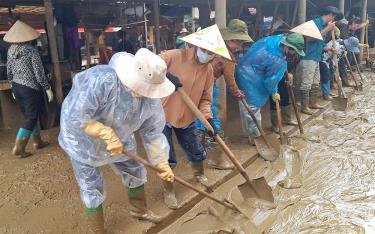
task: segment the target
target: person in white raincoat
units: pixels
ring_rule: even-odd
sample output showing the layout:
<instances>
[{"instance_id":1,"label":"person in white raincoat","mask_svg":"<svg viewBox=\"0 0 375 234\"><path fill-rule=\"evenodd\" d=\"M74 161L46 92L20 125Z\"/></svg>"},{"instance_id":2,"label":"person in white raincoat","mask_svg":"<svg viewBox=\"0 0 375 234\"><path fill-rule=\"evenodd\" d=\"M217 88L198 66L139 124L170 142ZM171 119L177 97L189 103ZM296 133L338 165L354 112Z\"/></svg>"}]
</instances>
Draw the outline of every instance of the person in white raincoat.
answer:
<instances>
[{"instance_id":1,"label":"person in white raincoat","mask_svg":"<svg viewBox=\"0 0 375 234\"><path fill-rule=\"evenodd\" d=\"M134 132L139 131L150 162L166 172L158 174L161 179L171 182L175 179L168 163L169 144L162 132L165 125L165 117L160 98L167 96L175 91L175 87L166 77L167 68L165 62L159 57L146 49L140 49L135 56L124 52L116 53L111 59L108 65L99 65L77 74L73 81L73 87L62 105L59 144L70 157L73 168L80 190L81 198L85 207L85 214L89 222L90 228L97 233L104 233L104 225L102 205L105 198L105 190L103 183L102 174L99 167L104 165L109 164L116 173L122 177L123 184L129 188L129 201L132 206L131 214L139 219L155 222L159 222L160 218L147 209L144 188L144 184L147 180L145 166L123 155L123 149L136 153L137 147Z\"/></svg>"}]
</instances>

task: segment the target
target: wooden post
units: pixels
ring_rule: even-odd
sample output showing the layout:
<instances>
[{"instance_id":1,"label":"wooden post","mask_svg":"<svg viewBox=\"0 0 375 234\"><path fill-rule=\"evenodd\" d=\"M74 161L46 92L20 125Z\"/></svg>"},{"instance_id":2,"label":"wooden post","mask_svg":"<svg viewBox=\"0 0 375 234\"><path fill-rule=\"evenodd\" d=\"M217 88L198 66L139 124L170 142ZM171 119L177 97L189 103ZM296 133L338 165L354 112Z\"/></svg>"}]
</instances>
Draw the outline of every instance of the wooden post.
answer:
<instances>
[{"instance_id":1,"label":"wooden post","mask_svg":"<svg viewBox=\"0 0 375 234\"><path fill-rule=\"evenodd\" d=\"M341 13L345 14L345 0L339 0L339 4L338 4L340 12L343 12Z\"/></svg>"},{"instance_id":2,"label":"wooden post","mask_svg":"<svg viewBox=\"0 0 375 234\"><path fill-rule=\"evenodd\" d=\"M362 12L361 14L362 22L365 23L367 19L367 0L362 0ZM363 44L365 43L365 35L366 27L364 27L361 29L360 36L360 43ZM359 64L363 61L364 47L360 47Z\"/></svg>"},{"instance_id":3,"label":"wooden post","mask_svg":"<svg viewBox=\"0 0 375 234\"><path fill-rule=\"evenodd\" d=\"M291 23L291 26L294 27L295 25L296 20L298 11L299 4L299 0L296 0L295 3L294 12L293 10L293 15Z\"/></svg>"},{"instance_id":4,"label":"wooden post","mask_svg":"<svg viewBox=\"0 0 375 234\"><path fill-rule=\"evenodd\" d=\"M223 76L216 80L216 84L218 89L218 98L217 102L218 108L218 117L220 118L221 122L222 128L224 128L227 118L227 102L226 89L226 85ZM215 22L218 26L220 28L226 28L226 10L227 4L226 0L215 0Z\"/></svg>"},{"instance_id":5,"label":"wooden post","mask_svg":"<svg viewBox=\"0 0 375 234\"><path fill-rule=\"evenodd\" d=\"M91 65L91 61L90 46L90 33L88 29L86 27L85 29L85 41L86 57L86 61L87 59L86 65L86 69L89 69Z\"/></svg>"},{"instance_id":6,"label":"wooden post","mask_svg":"<svg viewBox=\"0 0 375 234\"><path fill-rule=\"evenodd\" d=\"M298 6L298 24L301 24L305 22L306 20L306 7L307 1L305 0L297 0L299 1Z\"/></svg>"},{"instance_id":7,"label":"wooden post","mask_svg":"<svg viewBox=\"0 0 375 234\"><path fill-rule=\"evenodd\" d=\"M155 33L155 41L156 53L159 54L160 52L161 45L160 34L160 0L154 0L154 15ZM147 43L147 39L146 37L146 41Z\"/></svg>"},{"instance_id":8,"label":"wooden post","mask_svg":"<svg viewBox=\"0 0 375 234\"><path fill-rule=\"evenodd\" d=\"M57 47L56 36L54 27L54 23L53 8L51 0L44 0L45 14L48 33L48 38L49 42L50 50L53 66L54 75L55 81L55 92L56 98L58 105L61 105L63 101L62 83L62 79L59 60L58 55L58 51Z\"/></svg>"}]
</instances>

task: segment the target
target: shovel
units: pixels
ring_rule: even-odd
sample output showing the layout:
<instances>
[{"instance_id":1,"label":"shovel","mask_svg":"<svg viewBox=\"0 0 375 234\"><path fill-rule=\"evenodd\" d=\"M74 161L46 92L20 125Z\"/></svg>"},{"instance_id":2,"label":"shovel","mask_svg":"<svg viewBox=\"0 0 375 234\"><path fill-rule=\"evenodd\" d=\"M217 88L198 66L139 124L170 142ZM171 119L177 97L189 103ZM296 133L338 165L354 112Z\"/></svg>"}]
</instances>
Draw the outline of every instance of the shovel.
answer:
<instances>
[{"instance_id":1,"label":"shovel","mask_svg":"<svg viewBox=\"0 0 375 234\"><path fill-rule=\"evenodd\" d=\"M294 113L295 113L299 128L300 134L304 134L303 126L301 121L300 116L298 111L295 97L293 89L291 85L289 84L287 84L287 90L290 98L292 102L293 110L294 108ZM289 82L291 81L288 74L287 78Z\"/></svg>"},{"instance_id":2,"label":"shovel","mask_svg":"<svg viewBox=\"0 0 375 234\"><path fill-rule=\"evenodd\" d=\"M348 105L348 100L342 87L342 81L339 75L338 67L338 61L337 54L334 54L333 57L336 68L335 73L335 78L338 85L338 97L334 97L332 101L332 104L335 110L340 111L345 111ZM337 49L336 48L336 41L334 33L334 30L332 30L331 33L333 45L333 48Z\"/></svg>"},{"instance_id":3,"label":"shovel","mask_svg":"<svg viewBox=\"0 0 375 234\"><path fill-rule=\"evenodd\" d=\"M278 141L274 135L272 134L266 136L265 132L264 131L256 119L245 99L242 99L241 101L249 113L253 121L256 125L261 135L261 136L254 139L257 150L262 158L263 158L268 161L275 161L279 154L280 145L277 143Z\"/></svg>"},{"instance_id":4,"label":"shovel","mask_svg":"<svg viewBox=\"0 0 375 234\"><path fill-rule=\"evenodd\" d=\"M363 90L363 86L361 82L360 84L355 77L354 73L352 69L352 67L349 61L346 53L344 53L344 57L347 65L349 68L350 73L354 82L355 82L356 88L355 86L356 90L361 91Z\"/></svg>"},{"instance_id":5,"label":"shovel","mask_svg":"<svg viewBox=\"0 0 375 234\"><path fill-rule=\"evenodd\" d=\"M240 190L242 195L245 199L256 198L262 199L269 202L274 202L274 199L271 188L268 184L264 177L259 178L257 179L251 180L249 176L246 172L241 163L237 160L235 156L227 146L220 136L216 134L214 137L215 141L219 144L222 149L231 161L236 167L239 171L241 175L245 178L246 182L238 186L239 190ZM204 125L207 130L213 131L212 127L203 115L195 105L190 98L180 86L177 90L183 100L190 109L196 116Z\"/></svg>"},{"instance_id":6,"label":"shovel","mask_svg":"<svg viewBox=\"0 0 375 234\"><path fill-rule=\"evenodd\" d=\"M363 84L365 80L364 79L360 70L358 62L356 56L354 52L352 52L352 55L354 59L356 65L356 69L361 79L361 81Z\"/></svg>"},{"instance_id":7,"label":"shovel","mask_svg":"<svg viewBox=\"0 0 375 234\"><path fill-rule=\"evenodd\" d=\"M196 188L191 184L187 182L176 176L174 177L175 181L188 188L206 197L219 204L224 206L237 212L242 213L242 212L229 202L228 201L224 202L223 200L219 200L219 199L209 194L208 193ZM124 151L123 153L132 159L141 163L147 167L159 173L163 173L165 171L153 165L146 160L133 153L128 151Z\"/></svg>"},{"instance_id":8,"label":"shovel","mask_svg":"<svg viewBox=\"0 0 375 234\"><path fill-rule=\"evenodd\" d=\"M279 100L276 100L275 104L276 104L277 117L278 121L279 129L280 141L282 145L286 145L287 144L287 140L285 135L283 131L282 122L282 116L280 107L280 103Z\"/></svg>"}]
</instances>

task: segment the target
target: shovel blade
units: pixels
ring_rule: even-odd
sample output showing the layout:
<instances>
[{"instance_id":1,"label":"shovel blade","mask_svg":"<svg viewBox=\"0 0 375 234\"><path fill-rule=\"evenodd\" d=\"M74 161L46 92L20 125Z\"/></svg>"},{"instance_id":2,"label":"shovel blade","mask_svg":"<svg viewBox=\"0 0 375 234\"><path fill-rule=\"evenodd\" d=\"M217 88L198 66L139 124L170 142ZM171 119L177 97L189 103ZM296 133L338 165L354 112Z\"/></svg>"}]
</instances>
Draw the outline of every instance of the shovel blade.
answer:
<instances>
[{"instance_id":1,"label":"shovel blade","mask_svg":"<svg viewBox=\"0 0 375 234\"><path fill-rule=\"evenodd\" d=\"M272 189L268 184L264 177L263 177L249 181L246 181L246 182L238 186L238 188L242 195L244 199L256 198L258 199L265 200L265 201L273 203L274 201L274 197L272 193Z\"/></svg>"},{"instance_id":2,"label":"shovel blade","mask_svg":"<svg viewBox=\"0 0 375 234\"><path fill-rule=\"evenodd\" d=\"M280 149L280 144L278 140L273 134L270 134L263 137L262 136L254 138L255 144L255 145L260 156L264 159L268 161L274 161L278 157Z\"/></svg>"},{"instance_id":3,"label":"shovel blade","mask_svg":"<svg viewBox=\"0 0 375 234\"><path fill-rule=\"evenodd\" d=\"M347 109L348 105L348 100L347 98L339 97L334 97L332 101L332 105L335 110L338 111L345 111Z\"/></svg>"}]
</instances>

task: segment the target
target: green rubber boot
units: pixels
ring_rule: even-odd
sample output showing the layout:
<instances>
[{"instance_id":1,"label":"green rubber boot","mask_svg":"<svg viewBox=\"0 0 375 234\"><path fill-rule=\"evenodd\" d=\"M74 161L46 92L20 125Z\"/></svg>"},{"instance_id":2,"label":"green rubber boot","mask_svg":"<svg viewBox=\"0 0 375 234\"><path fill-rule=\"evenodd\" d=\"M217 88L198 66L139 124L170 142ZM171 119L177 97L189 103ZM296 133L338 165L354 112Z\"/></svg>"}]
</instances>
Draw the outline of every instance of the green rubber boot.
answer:
<instances>
[{"instance_id":1,"label":"green rubber boot","mask_svg":"<svg viewBox=\"0 0 375 234\"><path fill-rule=\"evenodd\" d=\"M128 198L130 203L132 207L131 208L130 215L140 220L151 221L149 222L156 223L160 223L161 221L161 217L156 215L151 211L147 209L146 197L144 188L144 184L140 186L135 188L129 188L128 191Z\"/></svg>"},{"instance_id":2,"label":"green rubber boot","mask_svg":"<svg viewBox=\"0 0 375 234\"><path fill-rule=\"evenodd\" d=\"M105 233L104 226L104 218L102 205L98 206L100 207L94 208L84 208L84 212L85 214L86 220L91 231L96 234L103 234Z\"/></svg>"},{"instance_id":3,"label":"green rubber boot","mask_svg":"<svg viewBox=\"0 0 375 234\"><path fill-rule=\"evenodd\" d=\"M40 128L38 123L34 128L31 134L32 140L33 138L34 143L33 145L35 149L40 149L45 147L49 145L49 143L42 140L40 134Z\"/></svg>"},{"instance_id":4,"label":"green rubber boot","mask_svg":"<svg viewBox=\"0 0 375 234\"><path fill-rule=\"evenodd\" d=\"M25 151L27 144L31 135L31 131L27 130L23 128L20 128L17 135L14 147L13 146L12 154L21 157L19 158L23 158L33 155L30 153Z\"/></svg>"}]
</instances>

